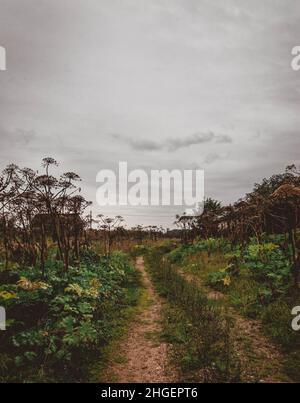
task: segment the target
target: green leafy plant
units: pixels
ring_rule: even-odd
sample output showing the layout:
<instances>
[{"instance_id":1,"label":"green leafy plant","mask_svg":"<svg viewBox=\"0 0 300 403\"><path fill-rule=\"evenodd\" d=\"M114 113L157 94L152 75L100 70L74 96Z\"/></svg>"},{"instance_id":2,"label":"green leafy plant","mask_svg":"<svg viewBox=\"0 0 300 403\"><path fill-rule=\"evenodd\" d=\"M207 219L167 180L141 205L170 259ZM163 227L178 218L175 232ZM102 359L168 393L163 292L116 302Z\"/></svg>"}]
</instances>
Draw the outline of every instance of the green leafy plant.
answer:
<instances>
[{"instance_id":1,"label":"green leafy plant","mask_svg":"<svg viewBox=\"0 0 300 403\"><path fill-rule=\"evenodd\" d=\"M110 257L98 258L98 263L93 263L89 260L82 263L77 267L70 266L68 272L62 278L59 265L54 264L47 268L47 277L42 283L38 277L38 272L29 268L21 268L18 280L13 284L7 284L0 287L0 303L7 309L7 316L13 320L7 331L3 334L0 349L0 354L6 354L5 364L0 369L0 379L8 379L12 381L26 380L55 379L66 379L66 373L68 380L79 379L84 376L84 369L110 338L115 318L125 304L135 302L127 299L127 289L132 284L137 284L137 275L124 253L114 253ZM77 365L80 358L81 366Z\"/></svg>"}]
</instances>

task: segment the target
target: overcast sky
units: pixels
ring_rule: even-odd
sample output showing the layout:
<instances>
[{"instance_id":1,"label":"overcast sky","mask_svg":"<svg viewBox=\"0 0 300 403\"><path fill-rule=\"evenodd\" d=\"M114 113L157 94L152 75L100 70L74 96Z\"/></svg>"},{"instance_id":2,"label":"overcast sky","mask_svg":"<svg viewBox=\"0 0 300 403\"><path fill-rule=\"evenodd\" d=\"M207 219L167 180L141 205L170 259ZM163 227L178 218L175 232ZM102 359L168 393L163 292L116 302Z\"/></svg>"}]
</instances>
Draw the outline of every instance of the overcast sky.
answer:
<instances>
[{"instance_id":1,"label":"overcast sky","mask_svg":"<svg viewBox=\"0 0 300 403\"><path fill-rule=\"evenodd\" d=\"M234 201L250 190L254 183L269 175L283 171L286 165L299 161L300 95L300 73L291 69L291 49L300 43L300 0L18 0L0 0L0 44L7 49L7 72L0 72L0 168L11 162L38 169L43 156L52 156L60 161L62 169L76 171L83 179L84 194L95 202L97 172L103 168L115 168L119 160L128 162L130 168L165 169L205 168L205 193L226 203ZM124 213L131 215L125 218L130 225L141 222L169 225L173 222L172 209L133 209L104 210L107 214ZM101 212L95 204L94 211ZM147 217L137 217L141 213Z\"/></svg>"}]
</instances>

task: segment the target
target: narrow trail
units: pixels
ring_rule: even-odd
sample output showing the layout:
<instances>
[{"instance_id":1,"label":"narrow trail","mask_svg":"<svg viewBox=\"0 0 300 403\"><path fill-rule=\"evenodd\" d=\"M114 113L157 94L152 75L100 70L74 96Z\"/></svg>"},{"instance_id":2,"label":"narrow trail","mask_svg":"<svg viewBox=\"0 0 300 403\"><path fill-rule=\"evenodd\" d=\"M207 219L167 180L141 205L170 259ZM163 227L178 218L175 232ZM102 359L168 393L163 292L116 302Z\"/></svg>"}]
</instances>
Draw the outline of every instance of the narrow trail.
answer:
<instances>
[{"instance_id":1,"label":"narrow trail","mask_svg":"<svg viewBox=\"0 0 300 403\"><path fill-rule=\"evenodd\" d=\"M233 345L233 350L240 362L241 368L241 377L243 382L261 382L268 383L291 382L283 372L282 367L283 367L284 357L277 347L270 342L267 337L263 335L262 327L259 321L245 318L229 306L228 313L234 320L234 325L232 329L231 338ZM203 285L201 279L192 273L187 273L179 269L180 274L184 276L187 280L197 284L205 293L208 299L219 301L220 306L225 309L226 302L225 300L226 296L220 292L211 290ZM221 303L224 299L224 304Z\"/></svg>"},{"instance_id":2,"label":"narrow trail","mask_svg":"<svg viewBox=\"0 0 300 403\"><path fill-rule=\"evenodd\" d=\"M140 313L130 326L128 333L120 342L118 354L122 356L122 362L116 362L112 359L105 377L105 382L114 382L125 383L130 382L134 383L143 382L152 382L156 383L163 382L169 383L176 382L176 371L171 366L168 361L168 344L161 341L159 336L162 329L161 321L162 319L162 301L156 292L149 276L145 268L143 258L139 257L136 262L137 269L141 272L142 278L142 283L145 290L146 298L146 302L142 307Z\"/></svg>"}]
</instances>

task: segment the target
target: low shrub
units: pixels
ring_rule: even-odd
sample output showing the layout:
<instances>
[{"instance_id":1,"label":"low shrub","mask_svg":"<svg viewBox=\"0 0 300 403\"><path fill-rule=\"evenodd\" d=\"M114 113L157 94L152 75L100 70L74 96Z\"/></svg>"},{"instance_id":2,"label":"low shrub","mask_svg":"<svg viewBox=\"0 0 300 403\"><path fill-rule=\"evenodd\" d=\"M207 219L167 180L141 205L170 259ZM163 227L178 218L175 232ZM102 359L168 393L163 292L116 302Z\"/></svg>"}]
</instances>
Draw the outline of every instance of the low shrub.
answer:
<instances>
[{"instance_id":1,"label":"low shrub","mask_svg":"<svg viewBox=\"0 0 300 403\"><path fill-rule=\"evenodd\" d=\"M1 332L0 354L3 364L0 368L0 380L11 381L31 381L58 380L78 381L86 376L86 369L91 360L101 355L101 348L110 340L113 324L121 309L129 303L127 290L138 283L138 276L125 255L121 253L114 253L110 258L89 256L77 267L70 267L62 278L59 263L47 268L47 277L41 281L37 270L29 267L20 269L17 282L0 286L0 304L6 308L8 321L8 327L6 332ZM82 363L79 368L78 362Z\"/></svg>"}]
</instances>

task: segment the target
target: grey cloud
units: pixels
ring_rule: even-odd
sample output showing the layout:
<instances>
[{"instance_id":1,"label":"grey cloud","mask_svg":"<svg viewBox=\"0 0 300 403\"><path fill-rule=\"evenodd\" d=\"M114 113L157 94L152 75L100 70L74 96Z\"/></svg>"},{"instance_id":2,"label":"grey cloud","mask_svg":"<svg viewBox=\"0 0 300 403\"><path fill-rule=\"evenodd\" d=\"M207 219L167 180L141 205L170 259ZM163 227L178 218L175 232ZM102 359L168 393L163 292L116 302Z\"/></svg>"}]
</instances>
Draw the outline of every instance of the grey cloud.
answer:
<instances>
[{"instance_id":1,"label":"grey cloud","mask_svg":"<svg viewBox=\"0 0 300 403\"><path fill-rule=\"evenodd\" d=\"M215 141L215 143L230 143L234 140L228 135L218 135L212 132L205 132L201 133L199 132L186 137L178 138L169 138L165 140L160 142L152 140L132 138L127 136L122 136L118 134L113 134L112 137L117 140L119 140L128 143L132 149L142 151L156 151L165 149L171 152L174 152L180 149L189 147L189 146L202 144L209 143Z\"/></svg>"},{"instance_id":2,"label":"grey cloud","mask_svg":"<svg viewBox=\"0 0 300 403\"><path fill-rule=\"evenodd\" d=\"M175 151L181 148L190 147L188 146L206 143L210 142L215 138L215 134L211 132L207 132L209 133L196 133L186 138L178 139L168 139L166 143L167 146L170 151Z\"/></svg>"},{"instance_id":3,"label":"grey cloud","mask_svg":"<svg viewBox=\"0 0 300 403\"><path fill-rule=\"evenodd\" d=\"M224 1L216 0L85 0L0 0L0 45L6 46L8 57L8 70L0 76L0 159L2 166L13 161L22 166L39 167L42 156L51 155L61 162L62 170L76 170L84 179L83 188L88 199L95 199L95 176L99 169L114 166L121 160L127 160L130 166L185 167L193 161L199 165L206 164L206 182L207 194L227 202L236 200L256 181L284 169L286 165L299 160L300 137L299 132L300 74L291 70L291 49L299 37L300 0L228 0ZM105 133L122 133L109 138Z\"/></svg>"},{"instance_id":4,"label":"grey cloud","mask_svg":"<svg viewBox=\"0 0 300 403\"><path fill-rule=\"evenodd\" d=\"M36 138L36 134L34 130L28 130L20 129L16 129L17 139L21 141L24 145L28 145Z\"/></svg>"},{"instance_id":5,"label":"grey cloud","mask_svg":"<svg viewBox=\"0 0 300 403\"><path fill-rule=\"evenodd\" d=\"M115 134L111 134L111 137L118 141L125 142L130 145L130 146L133 150L142 151L150 151L159 150L162 146L157 142L150 140L146 139L132 138L128 136L123 136L119 134L113 133Z\"/></svg>"},{"instance_id":6,"label":"grey cloud","mask_svg":"<svg viewBox=\"0 0 300 403\"><path fill-rule=\"evenodd\" d=\"M220 135L216 137L216 143L224 144L228 143L232 143L233 141L232 137L228 135Z\"/></svg>"},{"instance_id":7,"label":"grey cloud","mask_svg":"<svg viewBox=\"0 0 300 403\"><path fill-rule=\"evenodd\" d=\"M220 159L221 159L221 155L220 157L217 153L211 153L207 155L204 161L206 164L210 164L215 162Z\"/></svg>"},{"instance_id":8,"label":"grey cloud","mask_svg":"<svg viewBox=\"0 0 300 403\"><path fill-rule=\"evenodd\" d=\"M36 134L34 130L30 130L20 129L19 128L11 130L2 126L1 128L0 126L0 143L1 147L11 145L18 148L18 147L22 147L27 146L31 143L33 142L36 137Z\"/></svg>"},{"instance_id":9,"label":"grey cloud","mask_svg":"<svg viewBox=\"0 0 300 403\"><path fill-rule=\"evenodd\" d=\"M131 147L135 150L142 151L153 151L161 149L161 145L160 144L150 140L145 140L131 139L130 142Z\"/></svg>"}]
</instances>

